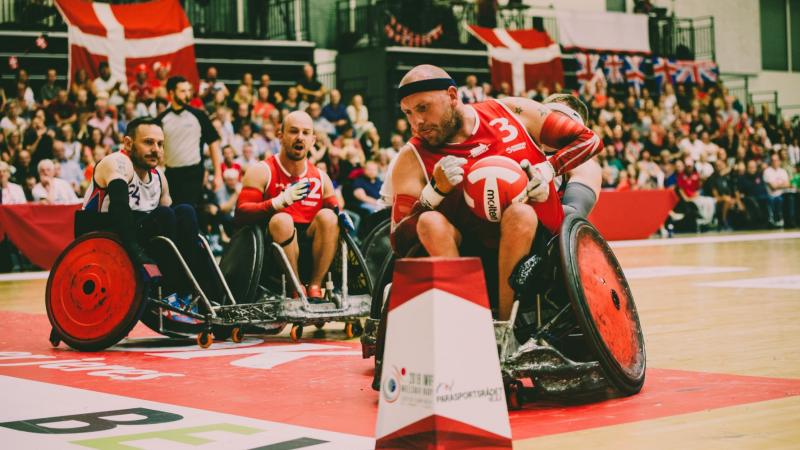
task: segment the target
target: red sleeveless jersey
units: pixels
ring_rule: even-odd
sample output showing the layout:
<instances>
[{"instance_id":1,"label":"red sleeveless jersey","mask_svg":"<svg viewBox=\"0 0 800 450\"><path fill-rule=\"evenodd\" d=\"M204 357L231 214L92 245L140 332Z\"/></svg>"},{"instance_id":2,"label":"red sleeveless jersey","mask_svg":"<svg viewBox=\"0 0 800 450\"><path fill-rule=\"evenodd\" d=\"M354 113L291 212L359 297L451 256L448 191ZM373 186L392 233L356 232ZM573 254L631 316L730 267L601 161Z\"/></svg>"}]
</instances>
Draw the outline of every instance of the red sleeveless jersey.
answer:
<instances>
[{"instance_id":1,"label":"red sleeveless jersey","mask_svg":"<svg viewBox=\"0 0 800 450\"><path fill-rule=\"evenodd\" d=\"M318 212L322 209L323 202L323 179L319 169L309 161L305 160L306 168L300 176L292 176L280 163L278 155L261 162L268 167L270 174L270 180L264 192L264 199L274 198L290 185L305 180L309 182L309 189L306 198L295 202L280 211L290 215L295 223L306 224L311 223Z\"/></svg>"},{"instance_id":2,"label":"red sleeveless jersey","mask_svg":"<svg viewBox=\"0 0 800 450\"><path fill-rule=\"evenodd\" d=\"M533 165L546 161L545 154L529 135L525 127L507 106L494 99L485 102L475 103L465 106L473 109L476 114L476 122L470 137L463 142L453 144L449 143L437 148L430 147L422 140L415 136L409 142L413 147L426 173L426 177L429 181L435 165L443 156L450 155L466 158L468 162L464 166L466 172L477 161L483 158L496 155L508 157L518 162L526 159ZM550 182L550 196L546 202L529 202L537 213L538 219L551 233L558 234L564 215L554 183ZM454 210L468 210L463 198L463 193L460 186L456 192L450 193L438 209L451 219ZM485 230L487 226L480 226Z\"/></svg>"}]
</instances>

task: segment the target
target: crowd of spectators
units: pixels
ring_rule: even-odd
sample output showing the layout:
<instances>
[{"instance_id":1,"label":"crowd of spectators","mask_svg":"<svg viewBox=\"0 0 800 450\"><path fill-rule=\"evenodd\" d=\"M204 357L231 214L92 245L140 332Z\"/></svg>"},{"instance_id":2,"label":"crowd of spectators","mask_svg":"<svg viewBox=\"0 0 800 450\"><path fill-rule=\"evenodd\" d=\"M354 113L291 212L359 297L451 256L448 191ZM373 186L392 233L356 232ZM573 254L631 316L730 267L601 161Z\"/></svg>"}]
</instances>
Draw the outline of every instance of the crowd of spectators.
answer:
<instances>
[{"instance_id":1,"label":"crowd of spectators","mask_svg":"<svg viewBox=\"0 0 800 450\"><path fill-rule=\"evenodd\" d=\"M603 169L603 189L618 190L675 188L681 200L669 219L675 230L736 229L795 226L800 184L799 125L774 114L765 105L757 112L755 105L744 105L720 83L703 87L667 84L658 92L600 86L591 94L581 95L590 110L590 125L606 144L597 158ZM411 134L407 122L401 117L382 137L371 121L364 96L356 94L345 100L339 91L320 84L311 65L305 66L296 84L283 90L272 89L270 75L245 73L237 86L220 82L216 68L209 66L190 105L206 111L221 139L223 184L215 193L210 176L200 210L205 230L224 243L230 235L233 212L243 173L252 163L272 157L280 150L277 134L286 113L305 109L313 119L317 140L309 159L329 174L342 202L357 220L380 208L379 191L390 162ZM53 203L78 203L91 181L94 164L120 147L126 124L137 116L156 116L169 107L165 86L170 66L139 67L131 85L115 78L106 63L100 63L98 78L90 79L84 70L76 72L68 86L59 83L57 70L48 69L45 83L34 93L26 71L19 68L14 85L0 91L0 203L36 202ZM463 103L513 95L506 82L496 90L469 74L458 91ZM551 93L544 85L521 95L541 100Z\"/></svg>"}]
</instances>

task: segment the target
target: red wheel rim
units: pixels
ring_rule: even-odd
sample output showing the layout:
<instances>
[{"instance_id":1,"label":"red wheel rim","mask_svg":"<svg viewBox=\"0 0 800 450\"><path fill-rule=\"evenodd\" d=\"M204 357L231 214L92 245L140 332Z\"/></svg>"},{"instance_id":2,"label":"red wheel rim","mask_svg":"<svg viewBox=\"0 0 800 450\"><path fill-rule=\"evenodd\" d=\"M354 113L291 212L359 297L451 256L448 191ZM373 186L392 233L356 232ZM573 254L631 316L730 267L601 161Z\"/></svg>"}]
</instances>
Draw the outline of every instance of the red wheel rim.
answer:
<instances>
[{"instance_id":1,"label":"red wheel rim","mask_svg":"<svg viewBox=\"0 0 800 450\"><path fill-rule=\"evenodd\" d=\"M579 276L583 289L586 307L591 315L595 327L609 353L626 375L632 379L640 378L643 368L643 343L637 313L627 285L622 283L624 279L616 261L604 242L599 241L595 233L589 227L583 227L578 231L577 242L577 261L579 261Z\"/></svg>"},{"instance_id":2,"label":"red wheel rim","mask_svg":"<svg viewBox=\"0 0 800 450\"><path fill-rule=\"evenodd\" d=\"M132 309L137 307L140 297L135 269L125 249L115 240L105 237L96 237L77 242L63 256L52 272L48 294L48 301L52 318L63 333L77 340L88 341L104 338L116 330L129 316Z\"/></svg>"}]
</instances>

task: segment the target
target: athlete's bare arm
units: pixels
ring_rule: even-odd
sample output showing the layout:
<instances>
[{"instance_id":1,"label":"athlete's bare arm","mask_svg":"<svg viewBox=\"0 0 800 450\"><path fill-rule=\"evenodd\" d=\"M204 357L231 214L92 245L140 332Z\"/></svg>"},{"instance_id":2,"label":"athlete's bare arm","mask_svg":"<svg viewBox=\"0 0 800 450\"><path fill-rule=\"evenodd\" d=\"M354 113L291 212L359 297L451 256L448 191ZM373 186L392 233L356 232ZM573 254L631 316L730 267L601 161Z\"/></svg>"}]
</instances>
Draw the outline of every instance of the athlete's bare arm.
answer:
<instances>
[{"instance_id":1,"label":"athlete's bare arm","mask_svg":"<svg viewBox=\"0 0 800 450\"><path fill-rule=\"evenodd\" d=\"M247 169L243 177L242 184L242 188L251 187L263 192L270 181L270 172L268 168L265 164L251 164Z\"/></svg>"},{"instance_id":2,"label":"athlete's bare arm","mask_svg":"<svg viewBox=\"0 0 800 450\"><path fill-rule=\"evenodd\" d=\"M121 179L127 183L131 181L134 175L133 165L129 157L122 153L112 153L101 160L95 167L93 174L95 185L100 188L106 188L110 182L116 179Z\"/></svg>"},{"instance_id":3,"label":"athlete's bare arm","mask_svg":"<svg viewBox=\"0 0 800 450\"><path fill-rule=\"evenodd\" d=\"M159 206L172 206L172 200L169 189L169 185L166 177L162 171L158 168L155 169L160 177L162 185L161 196L159 202Z\"/></svg>"},{"instance_id":4,"label":"athlete's bare arm","mask_svg":"<svg viewBox=\"0 0 800 450\"><path fill-rule=\"evenodd\" d=\"M392 190L394 197L392 208L392 226L393 228L405 217L410 213L414 202L420 198L421 193L427 182L423 169L412 148L406 144L400 151L397 157L391 174Z\"/></svg>"},{"instance_id":5,"label":"athlete's bare arm","mask_svg":"<svg viewBox=\"0 0 800 450\"><path fill-rule=\"evenodd\" d=\"M561 175L583 163L599 152L603 144L594 132L563 114L553 112L541 103L526 98L514 97L507 97L498 101L509 107L520 119L533 139L537 142L556 149L556 153L549 158L556 175Z\"/></svg>"}]
</instances>

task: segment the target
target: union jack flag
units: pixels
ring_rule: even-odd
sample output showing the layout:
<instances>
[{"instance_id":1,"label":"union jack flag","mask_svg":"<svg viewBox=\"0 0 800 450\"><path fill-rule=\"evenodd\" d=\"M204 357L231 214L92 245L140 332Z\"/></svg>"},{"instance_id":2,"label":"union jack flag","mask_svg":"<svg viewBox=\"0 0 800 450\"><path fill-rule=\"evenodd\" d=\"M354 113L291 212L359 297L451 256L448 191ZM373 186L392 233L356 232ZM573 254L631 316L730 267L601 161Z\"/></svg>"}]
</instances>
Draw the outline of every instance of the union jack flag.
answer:
<instances>
[{"instance_id":1,"label":"union jack flag","mask_svg":"<svg viewBox=\"0 0 800 450\"><path fill-rule=\"evenodd\" d=\"M712 61L699 61L695 62L695 66L698 74L699 74L698 83L702 84L705 82L716 83L718 79L718 67L716 63Z\"/></svg>"},{"instance_id":2,"label":"union jack flag","mask_svg":"<svg viewBox=\"0 0 800 450\"><path fill-rule=\"evenodd\" d=\"M607 55L603 57L603 60L606 77L609 83L620 84L625 82L622 69L624 64L621 58L616 55Z\"/></svg>"},{"instance_id":3,"label":"union jack flag","mask_svg":"<svg viewBox=\"0 0 800 450\"><path fill-rule=\"evenodd\" d=\"M667 58L659 57L652 60L654 78L660 90L665 82L674 83L675 74L677 70L677 66L675 62Z\"/></svg>"},{"instance_id":4,"label":"union jack flag","mask_svg":"<svg viewBox=\"0 0 800 450\"><path fill-rule=\"evenodd\" d=\"M624 56L625 68L625 76L628 84L633 85L638 96L645 81L645 76L641 66L645 58L641 56Z\"/></svg>"},{"instance_id":5,"label":"union jack flag","mask_svg":"<svg viewBox=\"0 0 800 450\"><path fill-rule=\"evenodd\" d=\"M594 78L596 73L599 69L600 56L596 54L584 53L576 53L575 56L577 63L578 61L579 68L576 74L579 85L583 91L584 86Z\"/></svg>"}]
</instances>

